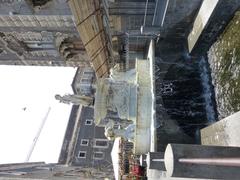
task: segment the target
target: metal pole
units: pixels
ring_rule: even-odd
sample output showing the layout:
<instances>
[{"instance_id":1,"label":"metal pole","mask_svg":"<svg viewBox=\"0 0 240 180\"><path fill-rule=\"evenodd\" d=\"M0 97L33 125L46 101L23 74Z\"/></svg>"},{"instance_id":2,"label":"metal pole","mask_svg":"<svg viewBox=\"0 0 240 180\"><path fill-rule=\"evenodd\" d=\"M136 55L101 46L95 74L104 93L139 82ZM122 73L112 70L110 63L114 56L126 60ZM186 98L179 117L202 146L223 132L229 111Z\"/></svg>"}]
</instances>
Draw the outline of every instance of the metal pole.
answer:
<instances>
[{"instance_id":1,"label":"metal pole","mask_svg":"<svg viewBox=\"0 0 240 180\"><path fill-rule=\"evenodd\" d=\"M164 162L164 159L152 159L152 161L157 162Z\"/></svg>"},{"instance_id":2,"label":"metal pole","mask_svg":"<svg viewBox=\"0 0 240 180\"><path fill-rule=\"evenodd\" d=\"M41 124L35 137L33 140L33 142L27 155L25 162L29 162L31 156L37 142L40 135L45 124L51 109L51 107L49 107L47 112L44 118L43 119Z\"/></svg>"},{"instance_id":3,"label":"metal pole","mask_svg":"<svg viewBox=\"0 0 240 180\"><path fill-rule=\"evenodd\" d=\"M234 158L182 158L178 160L180 163L193 164L197 164L210 165L223 166L227 166L240 167L240 158L238 157Z\"/></svg>"},{"instance_id":4,"label":"metal pole","mask_svg":"<svg viewBox=\"0 0 240 180\"><path fill-rule=\"evenodd\" d=\"M145 12L144 17L143 27L145 27L146 20L147 12L148 4L148 0L146 0Z\"/></svg>"}]
</instances>

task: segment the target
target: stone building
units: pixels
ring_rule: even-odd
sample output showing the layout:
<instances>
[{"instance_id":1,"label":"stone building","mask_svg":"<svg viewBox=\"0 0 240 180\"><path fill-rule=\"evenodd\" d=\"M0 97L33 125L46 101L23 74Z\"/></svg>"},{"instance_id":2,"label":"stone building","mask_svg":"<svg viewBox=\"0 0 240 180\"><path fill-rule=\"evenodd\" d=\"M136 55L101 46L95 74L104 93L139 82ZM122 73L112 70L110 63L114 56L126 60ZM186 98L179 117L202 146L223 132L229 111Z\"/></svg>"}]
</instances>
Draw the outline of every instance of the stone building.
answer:
<instances>
[{"instance_id":1,"label":"stone building","mask_svg":"<svg viewBox=\"0 0 240 180\"><path fill-rule=\"evenodd\" d=\"M73 105L68 125L63 143L62 148L59 159L59 164L65 164L73 166L78 166L88 168L94 168L102 172L112 172L113 175L112 167L111 153L113 142L106 139L104 132L104 128L98 127L94 124L93 115L93 110L92 108Z\"/></svg>"},{"instance_id":2,"label":"stone building","mask_svg":"<svg viewBox=\"0 0 240 180\"><path fill-rule=\"evenodd\" d=\"M129 63L133 65L136 57L142 58L145 54L145 50L151 36L141 34L140 27L145 23L147 25L151 25L156 2L152 0L149 1L149 6L145 8L146 1L142 0L138 1L134 0L125 1L127 0L106 1L92 0L83 0L79 1L75 0L69 0L68 2L75 19L76 26L91 62L91 64L96 73L96 78L106 77L110 74L109 70L118 62L120 54L119 55L119 50L123 46L119 44L120 37L126 32L129 36L129 41L123 42L129 46L129 50L127 50L127 54L129 54ZM147 8L147 13L145 17L145 11Z\"/></svg>"},{"instance_id":3,"label":"stone building","mask_svg":"<svg viewBox=\"0 0 240 180\"><path fill-rule=\"evenodd\" d=\"M76 67L89 65L88 57L82 42L75 27L72 15L67 3L62 0L53 0L51 1L5 1L0 4L0 65L26 65L49 66L69 66ZM39 9L35 9L35 7L42 7Z\"/></svg>"},{"instance_id":4,"label":"stone building","mask_svg":"<svg viewBox=\"0 0 240 180\"><path fill-rule=\"evenodd\" d=\"M61 151L59 158L59 164L65 164L73 166L77 166L89 168L94 168L103 172L108 172L112 171L112 165L111 154L113 142L105 138L104 132L104 128L96 126L94 122L94 109L89 107L84 107L80 105L73 105L65 135ZM94 71L91 67L87 66L89 67L78 68L72 83L72 87L74 94L79 94L91 96L94 96L94 92L93 85L96 79Z\"/></svg>"},{"instance_id":5,"label":"stone building","mask_svg":"<svg viewBox=\"0 0 240 180\"><path fill-rule=\"evenodd\" d=\"M95 73L93 69L89 66L88 67L86 66L87 67L78 68L75 75L72 83L72 87L74 94L79 94L89 96L93 96L94 90L94 85L93 85L96 80Z\"/></svg>"},{"instance_id":6,"label":"stone building","mask_svg":"<svg viewBox=\"0 0 240 180\"><path fill-rule=\"evenodd\" d=\"M140 35L140 28L144 21L145 5L145 0L137 1L133 0L129 1L120 0L112 1L104 1L106 6L106 13L109 13L109 17L103 19L107 20L108 31L103 33L108 35L112 34L113 39L105 40L109 41L108 45L104 45L99 48L92 49L91 53L87 55L85 49L89 52L90 44L87 46L84 38L80 39L75 24L77 24L77 15L73 18L71 10L65 0L46 0L42 1L36 0L12 0L5 1L0 4L0 64L5 65L31 65L54 66L85 66L90 64L97 73L97 77L108 74L109 68L106 69L101 58L106 58L112 56L108 51L112 49L111 41L115 42L118 33L125 32L131 34L129 44L129 52L131 60L135 61L135 55L143 58L144 50L149 37ZM146 25L151 24L154 12L155 2L150 0L146 17ZM95 45L100 41L100 35L91 41ZM114 64L115 57L111 57L108 61L110 66ZM93 1L86 1L91 3Z\"/></svg>"}]
</instances>

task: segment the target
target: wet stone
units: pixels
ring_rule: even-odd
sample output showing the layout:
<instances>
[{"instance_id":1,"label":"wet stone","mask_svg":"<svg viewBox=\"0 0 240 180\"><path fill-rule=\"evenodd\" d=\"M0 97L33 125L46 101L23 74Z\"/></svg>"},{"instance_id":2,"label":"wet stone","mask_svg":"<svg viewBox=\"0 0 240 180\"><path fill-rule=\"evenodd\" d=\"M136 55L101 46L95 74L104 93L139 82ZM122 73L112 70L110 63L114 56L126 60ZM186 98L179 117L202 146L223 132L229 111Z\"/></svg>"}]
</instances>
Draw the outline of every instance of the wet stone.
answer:
<instances>
[{"instance_id":1,"label":"wet stone","mask_svg":"<svg viewBox=\"0 0 240 180\"><path fill-rule=\"evenodd\" d=\"M235 16L229 24L225 30L220 36L217 41L213 44L208 53L208 60L212 71L211 73L213 84L215 88L215 93L218 111L219 115L219 119L226 117L240 110L240 88L239 84L240 80L240 72L239 74L240 66L240 32L239 34L240 24L239 22L240 18L240 12L237 12Z\"/></svg>"}]
</instances>

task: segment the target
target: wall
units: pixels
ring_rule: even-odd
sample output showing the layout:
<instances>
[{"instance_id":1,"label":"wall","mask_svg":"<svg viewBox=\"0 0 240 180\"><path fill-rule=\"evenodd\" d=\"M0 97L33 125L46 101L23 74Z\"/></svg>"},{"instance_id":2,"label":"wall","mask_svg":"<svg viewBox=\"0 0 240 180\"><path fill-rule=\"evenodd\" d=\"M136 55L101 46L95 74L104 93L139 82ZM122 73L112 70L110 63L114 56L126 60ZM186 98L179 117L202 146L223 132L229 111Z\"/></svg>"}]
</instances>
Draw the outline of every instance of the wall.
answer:
<instances>
[{"instance_id":1,"label":"wall","mask_svg":"<svg viewBox=\"0 0 240 180\"><path fill-rule=\"evenodd\" d=\"M88 107L84 107L82 110L81 118L80 119L81 123L80 125L80 129L78 133L78 137L77 142L74 153L74 158L72 162L72 165L79 166L84 166L102 168L109 166L111 167L112 166L111 161L111 156L110 156L113 143L112 141L108 141L105 136L104 133L104 128L95 126L93 118L93 109ZM97 138L98 139L106 140L108 147L104 148L98 147L94 147L94 142ZM103 152L104 154L104 159L102 160L94 160L93 156L95 151L96 152ZM86 151L86 158L78 158L78 155L79 151ZM81 140L84 139L89 140L89 142L87 146L85 146L81 145ZM86 119L93 120L92 125L86 125Z\"/></svg>"},{"instance_id":2,"label":"wall","mask_svg":"<svg viewBox=\"0 0 240 180\"><path fill-rule=\"evenodd\" d=\"M2 2L1 0L0 9L0 13L3 15L9 15L9 11L10 12L13 14L29 15L33 14L38 15L70 15L72 14L66 2L66 0L52 0L45 5L41 7L41 9L38 8L34 9L32 5L31 0L20 0L22 1L16 0L2 0L6 2Z\"/></svg>"}]
</instances>

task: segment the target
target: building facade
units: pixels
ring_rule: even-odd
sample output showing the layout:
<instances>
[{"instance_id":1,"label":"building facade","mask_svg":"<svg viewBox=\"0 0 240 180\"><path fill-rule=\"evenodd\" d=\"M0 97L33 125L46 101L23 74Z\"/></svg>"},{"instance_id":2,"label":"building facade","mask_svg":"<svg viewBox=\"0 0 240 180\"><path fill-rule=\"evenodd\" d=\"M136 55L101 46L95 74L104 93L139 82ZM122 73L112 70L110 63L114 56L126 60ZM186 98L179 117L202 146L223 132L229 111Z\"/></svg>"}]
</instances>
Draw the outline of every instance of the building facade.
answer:
<instances>
[{"instance_id":1,"label":"building facade","mask_svg":"<svg viewBox=\"0 0 240 180\"><path fill-rule=\"evenodd\" d=\"M127 1L122 0L110 1L103 1L101 8L109 15L104 15L104 20L110 28L105 27L104 33L100 30L98 34L90 41L86 44L85 35L80 38L76 27L78 19L77 15L73 18L71 10L68 4L65 0L24 0L20 1L16 0L7 0L0 3L0 65L26 65L49 66L65 66L82 67L90 64L96 73L97 77L107 76L109 69L114 63L114 58L111 60L112 55L109 51L112 41L114 42L116 33L125 32L131 34L129 44L129 49L130 59L135 60L134 54L142 58L144 54L144 49L149 38L140 34L140 28L144 21L145 5L145 1L141 0L137 4L135 0ZM152 20L155 3L151 0L147 8L146 25L150 24ZM105 39L107 44L102 44L98 48L94 46ZM109 40L100 37L104 35L108 37L110 33L114 36ZM90 29L86 27L89 30L85 33L90 33ZM90 22L93 17L91 15Z\"/></svg>"},{"instance_id":2,"label":"building facade","mask_svg":"<svg viewBox=\"0 0 240 180\"><path fill-rule=\"evenodd\" d=\"M90 167L103 168L107 168L111 169L112 165L111 160L111 153L112 145L113 143L107 139L106 138L104 134L104 128L100 127L98 127L94 124L93 113L93 108L83 107L82 109L82 113L80 119L80 129L78 134L78 138L74 153L75 154L72 163L72 165L76 166L79 165L86 167Z\"/></svg>"},{"instance_id":3,"label":"building facade","mask_svg":"<svg viewBox=\"0 0 240 180\"><path fill-rule=\"evenodd\" d=\"M95 72L94 71L90 66L85 66L87 67L82 67L77 69L74 79L72 83L72 87L73 91L75 94L79 94L87 96L93 96L94 92L94 84L96 80Z\"/></svg>"},{"instance_id":4,"label":"building facade","mask_svg":"<svg viewBox=\"0 0 240 180\"><path fill-rule=\"evenodd\" d=\"M105 170L107 171L112 169L111 153L113 142L107 139L104 134L105 128L96 126L94 122L94 108L73 105L68 124L59 159L59 164L67 164L73 166L89 167L93 167L97 169ZM94 96L94 83L96 80L95 72L89 65L84 67L79 67L77 70L72 83L72 88L74 93L87 96Z\"/></svg>"},{"instance_id":5,"label":"building facade","mask_svg":"<svg viewBox=\"0 0 240 180\"><path fill-rule=\"evenodd\" d=\"M88 168L94 168L102 172L112 172L112 176L113 174L111 157L111 153L113 142L108 140L105 136L103 127L98 127L94 124L93 113L94 110L92 108L79 106L74 105L72 109L62 148L59 159L59 164L67 164L73 166L78 166Z\"/></svg>"},{"instance_id":6,"label":"building facade","mask_svg":"<svg viewBox=\"0 0 240 180\"><path fill-rule=\"evenodd\" d=\"M23 65L46 66L64 66L81 67L89 65L88 57L82 42L75 27L74 21L67 3L62 0L40 1L13 1L5 1L0 4L0 65ZM36 7L42 7L37 9Z\"/></svg>"}]
</instances>

